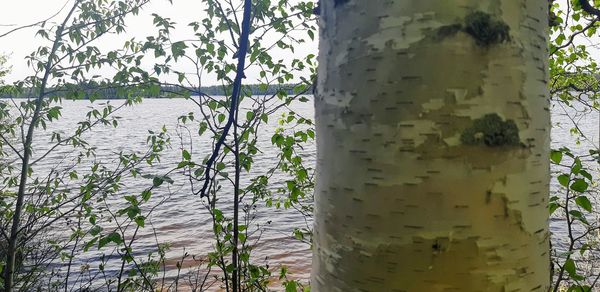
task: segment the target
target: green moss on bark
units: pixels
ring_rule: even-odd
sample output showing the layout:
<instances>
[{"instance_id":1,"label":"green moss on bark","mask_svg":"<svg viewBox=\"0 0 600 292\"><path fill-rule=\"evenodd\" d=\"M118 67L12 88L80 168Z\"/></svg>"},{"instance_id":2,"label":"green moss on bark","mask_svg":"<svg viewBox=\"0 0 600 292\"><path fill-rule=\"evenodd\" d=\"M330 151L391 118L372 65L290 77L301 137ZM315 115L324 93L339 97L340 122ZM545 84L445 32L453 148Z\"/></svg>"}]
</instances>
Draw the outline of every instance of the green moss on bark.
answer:
<instances>
[{"instance_id":1,"label":"green moss on bark","mask_svg":"<svg viewBox=\"0 0 600 292\"><path fill-rule=\"evenodd\" d=\"M488 46L494 44L501 43L510 40L509 32L510 28L506 23L493 19L490 14L479 11L475 11L465 17L465 32L472 36L480 46Z\"/></svg>"},{"instance_id":2,"label":"green moss on bark","mask_svg":"<svg viewBox=\"0 0 600 292\"><path fill-rule=\"evenodd\" d=\"M516 146L520 145L519 131L518 128L513 120L508 120L504 121L499 115L494 113L490 114L487 114L481 118L474 121L472 127L466 129L461 136L461 143L468 145L484 145L489 147L512 146Z\"/></svg>"}]
</instances>

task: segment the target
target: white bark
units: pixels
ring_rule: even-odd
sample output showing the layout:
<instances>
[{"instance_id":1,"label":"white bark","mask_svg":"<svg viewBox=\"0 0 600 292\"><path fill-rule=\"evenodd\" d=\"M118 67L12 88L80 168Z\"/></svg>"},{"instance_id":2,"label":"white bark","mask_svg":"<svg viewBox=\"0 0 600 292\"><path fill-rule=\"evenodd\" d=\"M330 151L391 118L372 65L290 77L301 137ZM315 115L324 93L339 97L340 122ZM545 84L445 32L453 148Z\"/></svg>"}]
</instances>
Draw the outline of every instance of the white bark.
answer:
<instances>
[{"instance_id":1,"label":"white bark","mask_svg":"<svg viewBox=\"0 0 600 292\"><path fill-rule=\"evenodd\" d=\"M549 183L549 118L547 85L547 0L432 0L410 1L322 0L319 78L316 100L318 155L312 291L546 291L549 284L549 245L547 200ZM509 40L501 33L489 39L473 33L473 29L500 29L507 24ZM491 28L472 23L472 15L491 15ZM517 143L507 143L511 124L518 128Z\"/></svg>"}]
</instances>

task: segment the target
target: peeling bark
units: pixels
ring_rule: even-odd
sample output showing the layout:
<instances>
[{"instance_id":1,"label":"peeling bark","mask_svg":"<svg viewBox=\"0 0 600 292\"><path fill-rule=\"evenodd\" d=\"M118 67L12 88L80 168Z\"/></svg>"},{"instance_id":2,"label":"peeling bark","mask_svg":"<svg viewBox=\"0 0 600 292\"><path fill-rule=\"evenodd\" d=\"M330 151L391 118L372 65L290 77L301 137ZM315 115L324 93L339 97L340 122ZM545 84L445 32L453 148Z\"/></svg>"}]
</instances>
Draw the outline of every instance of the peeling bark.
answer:
<instances>
[{"instance_id":1,"label":"peeling bark","mask_svg":"<svg viewBox=\"0 0 600 292\"><path fill-rule=\"evenodd\" d=\"M339 6L337 1L321 1L321 29L319 77L315 101L318 142L315 236L311 286L313 291L545 291L549 285L548 226L547 200L549 184L549 129L547 51L548 3L542 0L463 0L459 1L425 0L421 1L350 1ZM475 12L493 16L487 21L504 29L500 35L489 35L485 46L466 29L468 17ZM483 143L464 143L464 131L472 131L473 139L482 138ZM507 128L496 131L478 130L487 123ZM486 143L489 134L494 142Z\"/></svg>"}]
</instances>

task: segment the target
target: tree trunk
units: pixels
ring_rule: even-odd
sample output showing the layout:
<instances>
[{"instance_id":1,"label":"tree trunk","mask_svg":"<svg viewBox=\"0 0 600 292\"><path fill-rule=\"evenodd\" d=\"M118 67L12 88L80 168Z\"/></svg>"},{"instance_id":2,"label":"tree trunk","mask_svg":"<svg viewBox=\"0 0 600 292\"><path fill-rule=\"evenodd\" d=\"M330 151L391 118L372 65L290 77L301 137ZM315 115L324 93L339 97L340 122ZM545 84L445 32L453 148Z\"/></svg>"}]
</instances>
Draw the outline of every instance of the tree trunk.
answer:
<instances>
[{"instance_id":1,"label":"tree trunk","mask_svg":"<svg viewBox=\"0 0 600 292\"><path fill-rule=\"evenodd\" d=\"M319 77L315 101L318 143L316 206L313 267L311 284L314 291L546 291L550 280L548 213L550 119L547 86L547 41L548 5L546 0L449 0L394 1L325 0L321 4L321 29Z\"/></svg>"}]
</instances>

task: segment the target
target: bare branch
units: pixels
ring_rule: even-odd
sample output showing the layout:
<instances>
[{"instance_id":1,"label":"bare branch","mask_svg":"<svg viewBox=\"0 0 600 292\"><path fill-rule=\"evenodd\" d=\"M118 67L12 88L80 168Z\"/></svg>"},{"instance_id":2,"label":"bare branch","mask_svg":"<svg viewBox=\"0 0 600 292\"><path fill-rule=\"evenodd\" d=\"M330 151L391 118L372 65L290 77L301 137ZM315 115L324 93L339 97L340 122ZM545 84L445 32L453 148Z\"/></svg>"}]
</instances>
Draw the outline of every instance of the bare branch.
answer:
<instances>
[{"instance_id":1,"label":"bare branch","mask_svg":"<svg viewBox=\"0 0 600 292\"><path fill-rule=\"evenodd\" d=\"M11 30L2 34L0 34L0 38L1 38L17 31L28 28L43 24L44 23L50 20L55 17L63 11L66 6L70 1L71 0L67 0L64 4L60 9L60 10L51 16L43 20L27 25L18 27ZM8 26L13 26L11 25L5 25Z\"/></svg>"}]
</instances>

